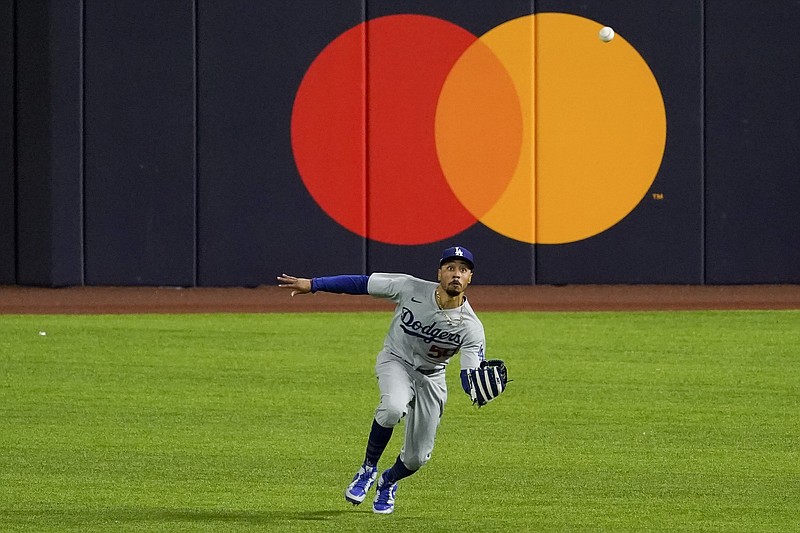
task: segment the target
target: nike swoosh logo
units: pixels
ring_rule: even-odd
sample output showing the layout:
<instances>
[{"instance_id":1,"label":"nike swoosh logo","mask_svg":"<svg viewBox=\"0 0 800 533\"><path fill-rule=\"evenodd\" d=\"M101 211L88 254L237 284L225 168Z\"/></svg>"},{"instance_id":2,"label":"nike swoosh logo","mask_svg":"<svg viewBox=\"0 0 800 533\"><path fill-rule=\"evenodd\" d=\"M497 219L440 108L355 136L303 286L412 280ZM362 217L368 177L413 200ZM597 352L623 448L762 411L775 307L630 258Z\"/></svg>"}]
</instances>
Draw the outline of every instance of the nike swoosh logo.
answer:
<instances>
[{"instance_id":1,"label":"nike swoosh logo","mask_svg":"<svg viewBox=\"0 0 800 533\"><path fill-rule=\"evenodd\" d=\"M422 303L421 301L416 299L417 298L412 297L411 300L412 302L417 303Z\"/></svg>"}]
</instances>

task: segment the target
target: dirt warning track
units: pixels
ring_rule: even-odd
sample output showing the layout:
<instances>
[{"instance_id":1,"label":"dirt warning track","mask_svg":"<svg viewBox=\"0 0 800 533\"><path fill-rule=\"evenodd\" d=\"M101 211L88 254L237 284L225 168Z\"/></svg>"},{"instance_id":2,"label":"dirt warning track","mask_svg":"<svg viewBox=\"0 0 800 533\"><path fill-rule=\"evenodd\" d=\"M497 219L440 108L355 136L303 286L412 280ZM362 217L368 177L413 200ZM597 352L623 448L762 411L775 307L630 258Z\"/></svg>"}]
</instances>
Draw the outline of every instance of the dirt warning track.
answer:
<instances>
[{"instance_id":1,"label":"dirt warning track","mask_svg":"<svg viewBox=\"0 0 800 533\"><path fill-rule=\"evenodd\" d=\"M95 314L248 312L253 313L296 312L378 311L391 309L391 303L378 298L320 293L291 297L288 291L270 286L250 288L91 287L47 288L0 286L0 314ZM577 285L555 286L487 286L473 285L466 292L476 311L588 311L633 310L800 309L800 285L745 285L723 286L657 285Z\"/></svg>"}]
</instances>

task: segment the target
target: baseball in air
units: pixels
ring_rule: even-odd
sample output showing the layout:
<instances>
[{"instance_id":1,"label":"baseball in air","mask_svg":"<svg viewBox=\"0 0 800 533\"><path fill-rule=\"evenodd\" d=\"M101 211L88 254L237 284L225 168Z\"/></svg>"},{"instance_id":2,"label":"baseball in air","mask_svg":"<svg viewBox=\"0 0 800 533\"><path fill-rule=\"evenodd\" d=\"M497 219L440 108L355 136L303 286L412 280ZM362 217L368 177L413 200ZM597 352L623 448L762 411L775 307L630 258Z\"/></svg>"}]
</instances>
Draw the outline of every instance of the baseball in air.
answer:
<instances>
[{"instance_id":1,"label":"baseball in air","mask_svg":"<svg viewBox=\"0 0 800 533\"><path fill-rule=\"evenodd\" d=\"M614 38L615 34L614 30L610 27L606 26L599 31L599 39L604 42L610 42Z\"/></svg>"}]
</instances>

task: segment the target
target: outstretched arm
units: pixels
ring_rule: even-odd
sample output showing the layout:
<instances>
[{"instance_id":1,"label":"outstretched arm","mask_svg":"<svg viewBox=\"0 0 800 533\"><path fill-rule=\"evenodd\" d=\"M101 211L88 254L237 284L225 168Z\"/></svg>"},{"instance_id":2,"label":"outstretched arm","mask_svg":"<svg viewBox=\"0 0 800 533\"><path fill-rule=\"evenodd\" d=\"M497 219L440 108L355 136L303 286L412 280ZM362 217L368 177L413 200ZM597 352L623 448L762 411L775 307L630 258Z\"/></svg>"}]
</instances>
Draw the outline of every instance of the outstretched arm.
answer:
<instances>
[{"instance_id":1,"label":"outstretched arm","mask_svg":"<svg viewBox=\"0 0 800 533\"><path fill-rule=\"evenodd\" d=\"M278 287L292 289L292 295L319 291L350 294L368 294L367 284L369 277L362 275L346 275L323 277L318 277L309 279L305 278L299 278L285 274L277 277L279 283Z\"/></svg>"}]
</instances>

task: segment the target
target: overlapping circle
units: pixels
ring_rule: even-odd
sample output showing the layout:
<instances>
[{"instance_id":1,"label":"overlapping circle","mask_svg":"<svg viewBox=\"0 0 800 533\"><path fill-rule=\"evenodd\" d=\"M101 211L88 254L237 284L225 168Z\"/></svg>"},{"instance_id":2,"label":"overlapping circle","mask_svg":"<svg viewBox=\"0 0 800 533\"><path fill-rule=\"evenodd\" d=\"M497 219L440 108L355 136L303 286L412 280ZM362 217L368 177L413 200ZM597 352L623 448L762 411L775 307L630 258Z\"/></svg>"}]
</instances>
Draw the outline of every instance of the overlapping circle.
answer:
<instances>
[{"instance_id":1,"label":"overlapping circle","mask_svg":"<svg viewBox=\"0 0 800 533\"><path fill-rule=\"evenodd\" d=\"M660 90L650 68L634 48L619 35L610 44L596 38L601 24L575 15L544 12L507 21L479 37L445 20L421 15L394 15L366 21L335 38L312 62L296 94L292 118L292 145L298 170L309 193L328 215L355 234L390 244L421 244L447 239L478 222L507 237L527 243L565 243L585 239L606 230L628 215L649 190L660 165L666 140L666 116Z\"/></svg>"}]
</instances>

